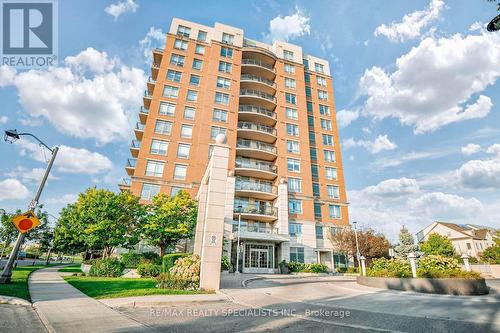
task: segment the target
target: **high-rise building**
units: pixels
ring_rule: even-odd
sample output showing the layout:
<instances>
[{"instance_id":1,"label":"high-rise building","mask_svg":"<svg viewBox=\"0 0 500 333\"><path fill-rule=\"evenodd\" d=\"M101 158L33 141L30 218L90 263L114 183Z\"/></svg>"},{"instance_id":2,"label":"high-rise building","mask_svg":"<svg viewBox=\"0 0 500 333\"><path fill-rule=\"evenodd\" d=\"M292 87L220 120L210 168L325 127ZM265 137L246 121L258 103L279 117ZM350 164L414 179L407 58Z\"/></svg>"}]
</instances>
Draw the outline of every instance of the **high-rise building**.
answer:
<instances>
[{"instance_id":1,"label":"high-rise building","mask_svg":"<svg viewBox=\"0 0 500 333\"><path fill-rule=\"evenodd\" d=\"M241 264L244 272L276 272L281 260L304 262L322 262L330 268L345 263L345 258L334 250L328 236L348 224L348 210L330 67L327 61L304 53L300 46L278 41L270 45L245 38L243 30L218 23L210 27L174 18L167 36L165 48L153 50L153 63L135 131L135 137L130 146L131 156L125 168L130 178L119 187L129 189L146 203L160 191L172 196L182 188L195 196L209 160L211 148L218 134L225 133L230 149L230 172L234 180L234 213L233 236L237 234L238 221L241 217ZM235 263L236 246L232 246L231 260Z\"/></svg>"}]
</instances>

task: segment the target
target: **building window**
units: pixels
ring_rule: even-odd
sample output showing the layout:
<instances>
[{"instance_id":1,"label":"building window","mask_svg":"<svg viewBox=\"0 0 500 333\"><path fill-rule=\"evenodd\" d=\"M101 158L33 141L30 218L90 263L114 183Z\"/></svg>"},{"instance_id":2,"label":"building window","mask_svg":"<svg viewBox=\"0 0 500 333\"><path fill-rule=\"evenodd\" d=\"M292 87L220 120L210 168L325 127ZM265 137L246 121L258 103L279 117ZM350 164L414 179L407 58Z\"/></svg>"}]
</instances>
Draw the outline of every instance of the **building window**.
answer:
<instances>
[{"instance_id":1,"label":"building window","mask_svg":"<svg viewBox=\"0 0 500 333\"><path fill-rule=\"evenodd\" d=\"M176 49L183 50L183 51L187 50L188 46L188 42L183 40L177 39L176 39L174 43L174 48Z\"/></svg>"},{"instance_id":2,"label":"building window","mask_svg":"<svg viewBox=\"0 0 500 333\"><path fill-rule=\"evenodd\" d=\"M316 196L320 196L320 184L318 183L312 183L313 195Z\"/></svg>"},{"instance_id":3,"label":"building window","mask_svg":"<svg viewBox=\"0 0 500 333\"><path fill-rule=\"evenodd\" d=\"M158 185L143 183L141 193L141 199L146 200L150 200L156 195L160 192L160 186Z\"/></svg>"},{"instance_id":4,"label":"building window","mask_svg":"<svg viewBox=\"0 0 500 333\"><path fill-rule=\"evenodd\" d=\"M315 137L315 133L311 131L309 133L309 138L310 144L315 144L316 142Z\"/></svg>"},{"instance_id":5,"label":"building window","mask_svg":"<svg viewBox=\"0 0 500 333\"><path fill-rule=\"evenodd\" d=\"M307 111L308 113L312 113L313 111L313 106L312 102L307 101L306 104Z\"/></svg>"},{"instance_id":6,"label":"building window","mask_svg":"<svg viewBox=\"0 0 500 333\"><path fill-rule=\"evenodd\" d=\"M287 135L292 136L299 136L299 129L298 125L292 124L287 123L286 126L286 131Z\"/></svg>"},{"instance_id":7,"label":"building window","mask_svg":"<svg viewBox=\"0 0 500 333\"><path fill-rule=\"evenodd\" d=\"M186 100L190 102L196 102L197 100L197 91L189 90L188 89Z\"/></svg>"},{"instance_id":8,"label":"building window","mask_svg":"<svg viewBox=\"0 0 500 333\"><path fill-rule=\"evenodd\" d=\"M330 232L332 236L334 236L338 234L342 228L338 227L330 227Z\"/></svg>"},{"instance_id":9,"label":"building window","mask_svg":"<svg viewBox=\"0 0 500 333\"><path fill-rule=\"evenodd\" d=\"M198 33L197 40L200 41L206 41L207 37L207 32L203 31L200 30Z\"/></svg>"},{"instance_id":10,"label":"building window","mask_svg":"<svg viewBox=\"0 0 500 333\"><path fill-rule=\"evenodd\" d=\"M314 128L314 117L312 116L308 116L308 126L310 129Z\"/></svg>"},{"instance_id":11,"label":"building window","mask_svg":"<svg viewBox=\"0 0 500 333\"><path fill-rule=\"evenodd\" d=\"M285 78L285 87L291 89L295 89L296 87L296 80L291 78Z\"/></svg>"},{"instance_id":12,"label":"building window","mask_svg":"<svg viewBox=\"0 0 500 333\"><path fill-rule=\"evenodd\" d=\"M226 128L213 126L211 128L211 139L214 140L218 134L226 134Z\"/></svg>"},{"instance_id":13,"label":"building window","mask_svg":"<svg viewBox=\"0 0 500 333\"><path fill-rule=\"evenodd\" d=\"M190 149L190 145L188 144L179 144L178 147L177 153L177 157L183 159L188 159L189 157Z\"/></svg>"},{"instance_id":14,"label":"building window","mask_svg":"<svg viewBox=\"0 0 500 333\"><path fill-rule=\"evenodd\" d=\"M299 146L299 142L295 141L287 140L287 151L288 153L292 153L299 154L300 151Z\"/></svg>"},{"instance_id":15,"label":"building window","mask_svg":"<svg viewBox=\"0 0 500 333\"><path fill-rule=\"evenodd\" d=\"M322 216L321 208L321 204L319 203L314 203L314 214L315 218L321 218Z\"/></svg>"},{"instance_id":16,"label":"building window","mask_svg":"<svg viewBox=\"0 0 500 333\"><path fill-rule=\"evenodd\" d=\"M322 64L316 63L314 64L315 66L315 71L319 73L324 73L324 65Z\"/></svg>"},{"instance_id":17,"label":"building window","mask_svg":"<svg viewBox=\"0 0 500 333\"><path fill-rule=\"evenodd\" d=\"M309 69L309 61L307 59L303 58L303 64L306 70Z\"/></svg>"},{"instance_id":18,"label":"building window","mask_svg":"<svg viewBox=\"0 0 500 333\"><path fill-rule=\"evenodd\" d=\"M341 209L339 205L329 205L329 214L330 218L340 219L341 217Z\"/></svg>"},{"instance_id":19,"label":"building window","mask_svg":"<svg viewBox=\"0 0 500 333\"><path fill-rule=\"evenodd\" d=\"M306 98L307 97L312 97L312 92L311 87L306 86L305 89Z\"/></svg>"},{"instance_id":20,"label":"building window","mask_svg":"<svg viewBox=\"0 0 500 333\"><path fill-rule=\"evenodd\" d=\"M223 61L219 61L218 71L224 73L231 73L232 68L232 64L228 62Z\"/></svg>"},{"instance_id":21,"label":"building window","mask_svg":"<svg viewBox=\"0 0 500 333\"><path fill-rule=\"evenodd\" d=\"M296 97L296 95L294 94L289 93L285 93L285 97L286 103L291 104L295 104L293 105L297 104Z\"/></svg>"},{"instance_id":22,"label":"building window","mask_svg":"<svg viewBox=\"0 0 500 333\"><path fill-rule=\"evenodd\" d=\"M164 168L164 162L152 161L147 161L146 170L145 175L147 176L158 177L162 177Z\"/></svg>"},{"instance_id":23,"label":"building window","mask_svg":"<svg viewBox=\"0 0 500 333\"><path fill-rule=\"evenodd\" d=\"M191 74L189 84L193 86L199 86L200 82L200 76Z\"/></svg>"},{"instance_id":24,"label":"building window","mask_svg":"<svg viewBox=\"0 0 500 333\"><path fill-rule=\"evenodd\" d=\"M174 179L177 179L182 180L186 178L187 171L187 167L186 165L176 164L174 170Z\"/></svg>"},{"instance_id":25,"label":"building window","mask_svg":"<svg viewBox=\"0 0 500 333\"><path fill-rule=\"evenodd\" d=\"M184 66L185 58L184 56L175 54L172 54L170 60L170 64L173 65L177 66L182 67Z\"/></svg>"},{"instance_id":26,"label":"building window","mask_svg":"<svg viewBox=\"0 0 500 333\"><path fill-rule=\"evenodd\" d=\"M163 96L165 97L172 98L174 99L178 97L179 88L178 87L168 86L164 86Z\"/></svg>"},{"instance_id":27,"label":"building window","mask_svg":"<svg viewBox=\"0 0 500 333\"><path fill-rule=\"evenodd\" d=\"M320 103L319 107L319 111L321 115L330 115L330 111L328 106L322 105Z\"/></svg>"},{"instance_id":28,"label":"building window","mask_svg":"<svg viewBox=\"0 0 500 333\"><path fill-rule=\"evenodd\" d=\"M169 144L167 141L163 141L155 139L153 139L151 144L150 151L151 154L154 154L166 156L167 155L168 145Z\"/></svg>"},{"instance_id":29,"label":"building window","mask_svg":"<svg viewBox=\"0 0 500 333\"><path fill-rule=\"evenodd\" d=\"M195 117L195 108L189 107L185 107L184 112L184 119L191 120L193 120Z\"/></svg>"},{"instance_id":30,"label":"building window","mask_svg":"<svg viewBox=\"0 0 500 333\"><path fill-rule=\"evenodd\" d=\"M175 186L171 187L170 196L170 197L174 197L178 192L182 190L182 188L180 187L173 187Z\"/></svg>"},{"instance_id":31,"label":"building window","mask_svg":"<svg viewBox=\"0 0 500 333\"><path fill-rule=\"evenodd\" d=\"M214 109L213 112L213 121L222 122L227 122L227 111L218 109Z\"/></svg>"},{"instance_id":32,"label":"building window","mask_svg":"<svg viewBox=\"0 0 500 333\"><path fill-rule=\"evenodd\" d=\"M314 164L311 164L311 171L312 177L317 178L319 177L318 165Z\"/></svg>"},{"instance_id":33,"label":"building window","mask_svg":"<svg viewBox=\"0 0 500 333\"><path fill-rule=\"evenodd\" d=\"M337 180L338 175L337 174L337 169L335 168L329 167L325 167L326 178L332 180Z\"/></svg>"},{"instance_id":34,"label":"building window","mask_svg":"<svg viewBox=\"0 0 500 333\"><path fill-rule=\"evenodd\" d=\"M231 80L226 78L220 77L219 78L218 76L216 85L218 88L229 89L231 84Z\"/></svg>"},{"instance_id":35,"label":"building window","mask_svg":"<svg viewBox=\"0 0 500 333\"><path fill-rule=\"evenodd\" d=\"M180 82L181 80L182 73L178 71L170 70L168 70L167 73L167 80L170 81L176 82Z\"/></svg>"},{"instance_id":36,"label":"building window","mask_svg":"<svg viewBox=\"0 0 500 333\"><path fill-rule=\"evenodd\" d=\"M323 227L319 225L316 225L315 228L316 239L323 239Z\"/></svg>"},{"instance_id":37,"label":"building window","mask_svg":"<svg viewBox=\"0 0 500 333\"><path fill-rule=\"evenodd\" d=\"M332 125L330 120L324 119L320 119L321 128L325 130L330 130L332 129Z\"/></svg>"},{"instance_id":38,"label":"building window","mask_svg":"<svg viewBox=\"0 0 500 333\"><path fill-rule=\"evenodd\" d=\"M297 193L301 192L301 179L297 178L293 178L289 177L288 180L288 191L291 193Z\"/></svg>"},{"instance_id":39,"label":"building window","mask_svg":"<svg viewBox=\"0 0 500 333\"><path fill-rule=\"evenodd\" d=\"M161 115L174 116L175 112L176 104L164 102L160 102L159 113Z\"/></svg>"},{"instance_id":40,"label":"building window","mask_svg":"<svg viewBox=\"0 0 500 333\"><path fill-rule=\"evenodd\" d=\"M287 165L288 171L293 172L300 172L300 160L291 158L288 158L287 161Z\"/></svg>"},{"instance_id":41,"label":"building window","mask_svg":"<svg viewBox=\"0 0 500 333\"><path fill-rule=\"evenodd\" d=\"M302 201L297 199L289 199L289 213L292 214L302 214Z\"/></svg>"},{"instance_id":42,"label":"building window","mask_svg":"<svg viewBox=\"0 0 500 333\"><path fill-rule=\"evenodd\" d=\"M222 41L223 43L232 45L234 41L234 35L229 34L227 33L223 33L222 36Z\"/></svg>"},{"instance_id":43,"label":"building window","mask_svg":"<svg viewBox=\"0 0 500 333\"><path fill-rule=\"evenodd\" d=\"M170 135L171 133L172 127L172 123L170 122L165 121L161 120L157 120L155 126L155 133L166 135Z\"/></svg>"},{"instance_id":44,"label":"building window","mask_svg":"<svg viewBox=\"0 0 500 333\"><path fill-rule=\"evenodd\" d=\"M288 119L297 120L298 120L298 113L296 109L288 108L288 107L284 110L286 110L286 116Z\"/></svg>"},{"instance_id":45,"label":"building window","mask_svg":"<svg viewBox=\"0 0 500 333\"><path fill-rule=\"evenodd\" d=\"M205 47L204 45L196 44L195 51L196 54L204 55L205 51Z\"/></svg>"},{"instance_id":46,"label":"building window","mask_svg":"<svg viewBox=\"0 0 500 333\"><path fill-rule=\"evenodd\" d=\"M181 127L181 132L180 136L183 138L186 138L191 139L192 137L193 128L191 125L187 125L183 124Z\"/></svg>"},{"instance_id":47,"label":"building window","mask_svg":"<svg viewBox=\"0 0 500 333\"><path fill-rule=\"evenodd\" d=\"M285 50L283 51L284 59L288 60L292 60L293 62L294 58L294 53L291 51Z\"/></svg>"},{"instance_id":48,"label":"building window","mask_svg":"<svg viewBox=\"0 0 500 333\"><path fill-rule=\"evenodd\" d=\"M284 65L284 69L286 73L291 74L295 74L295 66L290 64L285 63L287 64Z\"/></svg>"},{"instance_id":49,"label":"building window","mask_svg":"<svg viewBox=\"0 0 500 333\"><path fill-rule=\"evenodd\" d=\"M216 92L215 97L215 103L218 104L225 105L229 105L229 94L219 93L221 92Z\"/></svg>"},{"instance_id":50,"label":"building window","mask_svg":"<svg viewBox=\"0 0 500 333\"><path fill-rule=\"evenodd\" d=\"M306 72L304 74L304 79L306 83L310 83L310 74Z\"/></svg>"},{"instance_id":51,"label":"building window","mask_svg":"<svg viewBox=\"0 0 500 333\"><path fill-rule=\"evenodd\" d=\"M221 47L220 55L221 57L232 58L233 56L233 49L226 47Z\"/></svg>"},{"instance_id":52,"label":"building window","mask_svg":"<svg viewBox=\"0 0 500 333\"><path fill-rule=\"evenodd\" d=\"M316 81L318 85L326 87L327 85L326 78L318 76L316 77Z\"/></svg>"},{"instance_id":53,"label":"building window","mask_svg":"<svg viewBox=\"0 0 500 333\"><path fill-rule=\"evenodd\" d=\"M323 145L329 146L333 146L334 145L333 136L331 135L326 134L322 134L322 139Z\"/></svg>"},{"instance_id":54,"label":"building window","mask_svg":"<svg viewBox=\"0 0 500 333\"><path fill-rule=\"evenodd\" d=\"M185 26L179 25L177 31L177 35L178 35L185 37L189 37L191 29L190 28Z\"/></svg>"},{"instance_id":55,"label":"building window","mask_svg":"<svg viewBox=\"0 0 500 333\"><path fill-rule=\"evenodd\" d=\"M328 95L327 91L319 90L318 91L318 99L323 101L327 101L328 99Z\"/></svg>"},{"instance_id":56,"label":"building window","mask_svg":"<svg viewBox=\"0 0 500 333\"><path fill-rule=\"evenodd\" d=\"M304 248L302 247L290 247L290 261L293 262L297 262L304 263Z\"/></svg>"},{"instance_id":57,"label":"building window","mask_svg":"<svg viewBox=\"0 0 500 333\"><path fill-rule=\"evenodd\" d=\"M339 199L339 187L334 185L327 185L327 190L329 198L335 199Z\"/></svg>"},{"instance_id":58,"label":"building window","mask_svg":"<svg viewBox=\"0 0 500 333\"><path fill-rule=\"evenodd\" d=\"M310 156L311 160L315 160L316 162L317 158L317 150L316 148L312 148L311 146L310 151Z\"/></svg>"},{"instance_id":59,"label":"building window","mask_svg":"<svg viewBox=\"0 0 500 333\"><path fill-rule=\"evenodd\" d=\"M193 59L193 62L192 69L197 70L201 70L202 68L203 61L199 59Z\"/></svg>"},{"instance_id":60,"label":"building window","mask_svg":"<svg viewBox=\"0 0 500 333\"><path fill-rule=\"evenodd\" d=\"M298 236L302 235L302 225L297 223L289 223L289 232L290 236Z\"/></svg>"},{"instance_id":61,"label":"building window","mask_svg":"<svg viewBox=\"0 0 500 333\"><path fill-rule=\"evenodd\" d=\"M327 162L335 162L335 152L333 151L328 150L324 150L324 160Z\"/></svg>"},{"instance_id":62,"label":"building window","mask_svg":"<svg viewBox=\"0 0 500 333\"><path fill-rule=\"evenodd\" d=\"M471 250L471 244L470 243L466 243L467 249L470 250Z\"/></svg>"}]
</instances>

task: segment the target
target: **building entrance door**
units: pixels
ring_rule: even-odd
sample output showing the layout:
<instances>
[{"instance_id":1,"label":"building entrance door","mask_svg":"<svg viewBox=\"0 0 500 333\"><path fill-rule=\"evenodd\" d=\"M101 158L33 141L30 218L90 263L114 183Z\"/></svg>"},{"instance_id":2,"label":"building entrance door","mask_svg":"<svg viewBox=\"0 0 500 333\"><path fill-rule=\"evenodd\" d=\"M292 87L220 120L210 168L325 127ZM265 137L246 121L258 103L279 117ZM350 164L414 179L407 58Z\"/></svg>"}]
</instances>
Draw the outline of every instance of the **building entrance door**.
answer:
<instances>
[{"instance_id":1,"label":"building entrance door","mask_svg":"<svg viewBox=\"0 0 500 333\"><path fill-rule=\"evenodd\" d=\"M274 271L273 267L274 261L274 257L273 252L275 246L269 245L246 244L245 249L245 260L243 270L244 273L273 273Z\"/></svg>"}]
</instances>

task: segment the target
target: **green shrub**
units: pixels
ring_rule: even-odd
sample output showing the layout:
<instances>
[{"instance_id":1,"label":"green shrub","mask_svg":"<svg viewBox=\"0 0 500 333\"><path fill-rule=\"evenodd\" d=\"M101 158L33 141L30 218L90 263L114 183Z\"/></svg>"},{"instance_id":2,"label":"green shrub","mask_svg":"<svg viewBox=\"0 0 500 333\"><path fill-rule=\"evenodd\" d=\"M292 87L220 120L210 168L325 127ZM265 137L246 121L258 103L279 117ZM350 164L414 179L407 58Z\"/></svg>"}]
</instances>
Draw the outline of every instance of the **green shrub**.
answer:
<instances>
[{"instance_id":1,"label":"green shrub","mask_svg":"<svg viewBox=\"0 0 500 333\"><path fill-rule=\"evenodd\" d=\"M292 261L288 263L288 267L290 271L291 272L299 272L304 268L305 264L300 262L299 262Z\"/></svg>"},{"instance_id":2,"label":"green shrub","mask_svg":"<svg viewBox=\"0 0 500 333\"><path fill-rule=\"evenodd\" d=\"M126 268L137 268L137 267L141 262L143 260L143 256L139 253L129 252L130 253L125 253L121 255L121 260L124 264Z\"/></svg>"},{"instance_id":3,"label":"green shrub","mask_svg":"<svg viewBox=\"0 0 500 333\"><path fill-rule=\"evenodd\" d=\"M367 276L382 277L412 277L410 265L408 261L397 259L393 259L379 258L377 259L373 259L372 265L367 271Z\"/></svg>"},{"instance_id":4,"label":"green shrub","mask_svg":"<svg viewBox=\"0 0 500 333\"><path fill-rule=\"evenodd\" d=\"M177 260L177 259L189 256L191 254L187 253L171 253L163 256L162 265L162 272L168 272L174 265Z\"/></svg>"},{"instance_id":5,"label":"green shrub","mask_svg":"<svg viewBox=\"0 0 500 333\"><path fill-rule=\"evenodd\" d=\"M454 258L446 257L438 255L427 255L418 260L418 269L424 271L455 270L460 269L458 260Z\"/></svg>"},{"instance_id":6,"label":"green shrub","mask_svg":"<svg viewBox=\"0 0 500 333\"><path fill-rule=\"evenodd\" d=\"M157 280L157 284L158 288L188 289L198 289L199 287L201 261L199 255L192 255L177 259L173 267L167 272L162 274Z\"/></svg>"},{"instance_id":7,"label":"green shrub","mask_svg":"<svg viewBox=\"0 0 500 333\"><path fill-rule=\"evenodd\" d=\"M319 273L324 273L328 271L328 267L326 265L318 263L310 263L290 262L288 266L291 272L298 272Z\"/></svg>"},{"instance_id":8,"label":"green shrub","mask_svg":"<svg viewBox=\"0 0 500 333\"><path fill-rule=\"evenodd\" d=\"M458 269L444 269L424 270L419 268L417 271L417 277L422 278L460 278L475 279L482 278L478 272L472 272L474 271L469 272Z\"/></svg>"},{"instance_id":9,"label":"green shrub","mask_svg":"<svg viewBox=\"0 0 500 333\"><path fill-rule=\"evenodd\" d=\"M222 256L221 261L221 271L229 271L231 267L230 261L228 257L226 256Z\"/></svg>"},{"instance_id":10,"label":"green shrub","mask_svg":"<svg viewBox=\"0 0 500 333\"><path fill-rule=\"evenodd\" d=\"M191 284L190 281L185 280L177 276L172 275L170 272L165 272L167 273L162 273L156 277L156 287L162 289L176 289L180 290L187 289L189 288Z\"/></svg>"},{"instance_id":11,"label":"green shrub","mask_svg":"<svg viewBox=\"0 0 500 333\"><path fill-rule=\"evenodd\" d=\"M158 276L161 272L161 267L162 266L151 263L142 263L137 266L137 273L142 277L154 277Z\"/></svg>"},{"instance_id":12,"label":"green shrub","mask_svg":"<svg viewBox=\"0 0 500 333\"><path fill-rule=\"evenodd\" d=\"M358 267L348 267L347 269L347 273L358 273L359 271Z\"/></svg>"},{"instance_id":13,"label":"green shrub","mask_svg":"<svg viewBox=\"0 0 500 333\"><path fill-rule=\"evenodd\" d=\"M500 245L496 244L492 246L491 246L484 250L484 251L481 255L481 261L486 263L493 264L500 264Z\"/></svg>"},{"instance_id":14,"label":"green shrub","mask_svg":"<svg viewBox=\"0 0 500 333\"><path fill-rule=\"evenodd\" d=\"M345 267L337 267L336 270L337 273L346 273L348 269Z\"/></svg>"},{"instance_id":15,"label":"green shrub","mask_svg":"<svg viewBox=\"0 0 500 333\"><path fill-rule=\"evenodd\" d=\"M116 277L121 276L125 266L121 261L116 258L110 258L106 259L95 260L92 264L92 266L89 272L89 276L106 277Z\"/></svg>"},{"instance_id":16,"label":"green shrub","mask_svg":"<svg viewBox=\"0 0 500 333\"><path fill-rule=\"evenodd\" d=\"M162 264L162 260L158 254L154 252L146 252L141 254L142 258L141 262L147 262L152 263L157 265L161 265Z\"/></svg>"}]
</instances>

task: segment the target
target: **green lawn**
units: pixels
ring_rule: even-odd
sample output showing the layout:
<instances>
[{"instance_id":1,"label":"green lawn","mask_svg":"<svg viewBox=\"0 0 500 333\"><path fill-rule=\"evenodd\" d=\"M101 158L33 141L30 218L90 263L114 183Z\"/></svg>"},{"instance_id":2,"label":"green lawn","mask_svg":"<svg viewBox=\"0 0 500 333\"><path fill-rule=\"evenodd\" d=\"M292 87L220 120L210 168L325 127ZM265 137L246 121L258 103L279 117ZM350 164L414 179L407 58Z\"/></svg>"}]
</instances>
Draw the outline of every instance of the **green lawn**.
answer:
<instances>
[{"instance_id":1,"label":"green lawn","mask_svg":"<svg viewBox=\"0 0 500 333\"><path fill-rule=\"evenodd\" d=\"M189 294L194 294L207 293L204 291L182 290L159 289L155 287L155 280L152 278L117 278L99 277L77 276L67 276L63 278L69 283L87 295L96 299L105 298L111 298L137 296L152 295L166 295Z\"/></svg>"},{"instance_id":2,"label":"green lawn","mask_svg":"<svg viewBox=\"0 0 500 333\"><path fill-rule=\"evenodd\" d=\"M80 273L82 272L80 268L82 266L79 264L72 264L58 270L60 272L67 272L76 273Z\"/></svg>"},{"instance_id":3,"label":"green lawn","mask_svg":"<svg viewBox=\"0 0 500 333\"><path fill-rule=\"evenodd\" d=\"M43 265L36 265L34 266L26 266L18 267L13 270L12 274L11 283L7 284L0 284L0 295L7 296L12 296L21 298L31 301L28 288L28 278L31 273L36 270L43 268L48 267ZM52 264L48 266L54 266Z\"/></svg>"}]
</instances>

